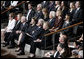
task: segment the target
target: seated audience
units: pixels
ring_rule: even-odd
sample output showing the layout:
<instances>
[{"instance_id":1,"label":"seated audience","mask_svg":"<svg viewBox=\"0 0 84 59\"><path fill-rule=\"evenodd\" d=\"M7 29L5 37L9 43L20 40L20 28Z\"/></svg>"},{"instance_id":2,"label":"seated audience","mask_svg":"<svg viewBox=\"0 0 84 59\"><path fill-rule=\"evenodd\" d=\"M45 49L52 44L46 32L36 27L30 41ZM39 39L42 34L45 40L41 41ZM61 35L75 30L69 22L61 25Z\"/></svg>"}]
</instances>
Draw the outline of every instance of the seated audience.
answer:
<instances>
[{"instance_id":1,"label":"seated audience","mask_svg":"<svg viewBox=\"0 0 84 59\"><path fill-rule=\"evenodd\" d=\"M36 29L36 18L34 16L31 21L27 30L26 33L29 33L31 36L32 32L33 31ZM20 49L19 44L20 46L20 42L23 40L24 36L26 39L27 37L26 38L24 34L25 33L21 33L19 36L17 46L18 44L18 48L14 51L18 52ZM30 40L29 43L31 42Z\"/></svg>"},{"instance_id":2,"label":"seated audience","mask_svg":"<svg viewBox=\"0 0 84 59\"><path fill-rule=\"evenodd\" d=\"M32 53L28 56L30 57L34 57L35 55L36 48L39 47L39 48L44 47L45 43L45 37L42 35L49 33L49 29L48 31L49 27L48 22L44 22L43 27L43 32L41 36L32 42L31 43L30 53ZM50 38L47 38L48 41L47 41L49 44L49 40L48 39Z\"/></svg>"},{"instance_id":3,"label":"seated audience","mask_svg":"<svg viewBox=\"0 0 84 59\"><path fill-rule=\"evenodd\" d=\"M27 17L23 16L21 18L21 24L18 30L15 30L15 33L13 33L9 36L9 40L11 43L8 48L14 48L15 46L15 41L14 43L15 39L19 39L18 38L20 34L20 33L25 32L26 32L28 25L26 22L26 18Z\"/></svg>"},{"instance_id":4,"label":"seated audience","mask_svg":"<svg viewBox=\"0 0 84 59\"><path fill-rule=\"evenodd\" d=\"M42 32L42 26L44 21L43 19L39 19L37 24L36 24L36 28L33 31L31 31L32 33L30 34L29 33L24 33L23 38L21 40L23 41L20 42L20 53L18 53L17 55L24 55L26 53L24 52L24 48L25 48L25 43L28 43L28 44L37 39L41 35ZM28 43L28 42L30 42Z\"/></svg>"}]
</instances>

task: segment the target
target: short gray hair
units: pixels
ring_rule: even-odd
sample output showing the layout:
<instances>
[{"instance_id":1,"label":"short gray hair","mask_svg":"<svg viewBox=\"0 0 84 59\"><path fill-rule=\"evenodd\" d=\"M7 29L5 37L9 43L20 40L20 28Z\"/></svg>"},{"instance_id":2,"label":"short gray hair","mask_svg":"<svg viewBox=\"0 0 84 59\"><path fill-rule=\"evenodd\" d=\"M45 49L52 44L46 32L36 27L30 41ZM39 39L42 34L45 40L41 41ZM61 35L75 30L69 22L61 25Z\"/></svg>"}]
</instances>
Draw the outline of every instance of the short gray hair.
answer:
<instances>
[{"instance_id":1,"label":"short gray hair","mask_svg":"<svg viewBox=\"0 0 84 59\"><path fill-rule=\"evenodd\" d=\"M50 14L52 15L53 19L56 15L55 11L50 11Z\"/></svg>"},{"instance_id":2,"label":"short gray hair","mask_svg":"<svg viewBox=\"0 0 84 59\"><path fill-rule=\"evenodd\" d=\"M41 25L43 25L44 21L43 19L41 19L37 20L41 22Z\"/></svg>"}]
</instances>

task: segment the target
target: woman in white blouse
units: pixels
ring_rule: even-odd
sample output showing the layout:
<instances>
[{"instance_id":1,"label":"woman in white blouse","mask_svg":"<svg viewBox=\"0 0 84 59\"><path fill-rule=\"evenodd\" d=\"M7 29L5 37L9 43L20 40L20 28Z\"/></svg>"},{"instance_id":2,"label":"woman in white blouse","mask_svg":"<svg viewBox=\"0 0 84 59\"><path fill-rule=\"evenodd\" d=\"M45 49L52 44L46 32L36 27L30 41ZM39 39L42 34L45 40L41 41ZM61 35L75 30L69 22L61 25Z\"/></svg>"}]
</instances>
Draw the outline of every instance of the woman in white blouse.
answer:
<instances>
[{"instance_id":1,"label":"woman in white blouse","mask_svg":"<svg viewBox=\"0 0 84 59\"><path fill-rule=\"evenodd\" d=\"M12 18L14 18L14 14L12 13L10 13L9 16L9 21L7 27L4 28L6 29L1 29L1 34L3 37L5 33L9 33L12 32L13 27L14 28L16 21L16 20Z\"/></svg>"}]
</instances>

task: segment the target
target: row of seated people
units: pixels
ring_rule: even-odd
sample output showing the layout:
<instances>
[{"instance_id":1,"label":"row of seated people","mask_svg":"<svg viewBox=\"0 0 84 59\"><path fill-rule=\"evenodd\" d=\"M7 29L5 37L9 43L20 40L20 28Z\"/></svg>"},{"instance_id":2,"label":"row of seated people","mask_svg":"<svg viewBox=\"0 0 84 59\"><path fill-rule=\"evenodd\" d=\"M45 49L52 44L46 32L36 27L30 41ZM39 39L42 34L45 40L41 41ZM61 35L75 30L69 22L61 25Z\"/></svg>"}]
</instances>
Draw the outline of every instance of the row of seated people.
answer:
<instances>
[{"instance_id":1,"label":"row of seated people","mask_svg":"<svg viewBox=\"0 0 84 59\"><path fill-rule=\"evenodd\" d=\"M71 15L69 17L69 21L67 21L67 23L71 24L70 25L75 23L81 21L83 17L82 16L82 9L80 7L80 3L78 0L75 4L75 6L73 2L70 3L70 9L68 11L64 12L59 8L55 11L57 12L53 11L51 11L49 12L47 8L42 8L42 4L38 4L37 7L37 9L35 10L33 9L32 4L28 4L28 11L26 15L26 18L29 25L30 22L32 17L36 17L37 19L41 18L45 20L43 21L48 21L50 24L51 32L52 30L57 28L58 29L61 27L64 22L64 18L66 20L65 16L66 17L67 17L66 14L67 14ZM73 34L77 34L77 30L79 26L77 26L73 28ZM56 3L58 2L60 1L56 1ZM62 14L66 13L65 14L65 15ZM75 7L75 8L74 9L74 7ZM53 14L53 15L52 16L52 14ZM54 24L55 24L55 25L54 26ZM66 23L66 22L65 22L65 23Z\"/></svg>"},{"instance_id":2,"label":"row of seated people","mask_svg":"<svg viewBox=\"0 0 84 59\"><path fill-rule=\"evenodd\" d=\"M44 20L43 19L39 19L38 21L38 23L35 17L32 18L32 19L29 25L26 21L26 17L24 15L23 17L21 13L20 12L17 16L17 21L14 20L13 17L10 16L13 16L13 13L10 13L9 16L9 20L10 18L9 22L10 22L7 27L6 27L4 31L5 33L5 39L4 37L5 44L2 46L8 46L9 45L8 49L9 48L14 48L15 46L15 42L14 42L16 37L17 41L18 39L18 44L17 42L18 47L16 51L16 52L21 50L20 54L17 55L23 55L24 53L25 42L26 43L27 43L31 45L30 52L34 54L35 54L36 47L40 47L40 49L42 45L43 47L44 43L45 39L44 41L45 37L42 35L49 33L50 32L49 29L49 22L44 22ZM49 40L47 41L48 43L52 43L49 39L49 36L47 39ZM64 23L62 27L62 28L67 26L64 24L66 23ZM69 17L68 13L66 16L66 19ZM68 33L66 32L70 30L66 30L62 31ZM12 23L11 21L12 18ZM61 33L60 36L62 35ZM66 20L64 20L66 21L68 20ZM15 27L14 25L15 23ZM36 23L37 22L37 25Z\"/></svg>"},{"instance_id":3,"label":"row of seated people","mask_svg":"<svg viewBox=\"0 0 84 59\"><path fill-rule=\"evenodd\" d=\"M38 4L36 9L33 9L33 8L32 4L28 4L28 11L26 15L27 22L30 22L32 17L36 17L37 19L41 18L45 20L43 21L48 21L50 24L51 32L52 30L57 28L58 30L61 26L62 28L62 26L64 22L65 19L66 21L66 16L67 18L66 14L69 14L68 20L69 19L67 22L68 23L71 25L76 23L82 21L83 17L82 16L82 10L80 6L80 1L76 1L74 4L74 2L70 2L69 7L70 8L65 8L66 6L64 2L64 1L59 2L61 1L54 1L56 2L52 1L46 1L44 6L43 2L40 4ZM73 28L73 34L77 34L77 30L79 26L77 26ZM56 10L52 10L55 9L56 6L58 6ZM49 7L47 6L51 5L51 7ZM49 12L49 9L53 9L51 10ZM52 8L53 5L55 7ZM56 5L54 5L55 2Z\"/></svg>"},{"instance_id":4,"label":"row of seated people","mask_svg":"<svg viewBox=\"0 0 84 59\"><path fill-rule=\"evenodd\" d=\"M80 6L81 6L80 1L73 1L73 2L68 1L68 2L65 2L65 1L43 1L43 2L37 5L36 9L35 7L33 8L33 6L32 6L34 4L28 3L28 11L24 13L26 13L26 17L27 17L28 22L31 20L32 17L36 16L39 19L39 18L42 18L47 21L49 19L49 15L48 15L50 13L50 11L54 11L57 12L57 10L60 10L62 14L60 15L64 20L66 13L69 13L70 14L70 21L77 21L82 19L82 10ZM19 1L12 1L15 2L15 3L13 3L13 4L18 5L16 3L19 3ZM6 1L5 4L6 2L11 2L11 1ZM60 18L58 15L57 18ZM68 5L66 3L68 3ZM78 20L76 20L77 18ZM77 13L75 14L75 13ZM78 15L80 15L78 16ZM69 3L68 2L69 2ZM3 4L3 3L2 3ZM12 3L11 4L12 4ZM15 8L14 8L15 9ZM20 10L21 10L21 9ZM43 10L42 9L43 9Z\"/></svg>"}]
</instances>

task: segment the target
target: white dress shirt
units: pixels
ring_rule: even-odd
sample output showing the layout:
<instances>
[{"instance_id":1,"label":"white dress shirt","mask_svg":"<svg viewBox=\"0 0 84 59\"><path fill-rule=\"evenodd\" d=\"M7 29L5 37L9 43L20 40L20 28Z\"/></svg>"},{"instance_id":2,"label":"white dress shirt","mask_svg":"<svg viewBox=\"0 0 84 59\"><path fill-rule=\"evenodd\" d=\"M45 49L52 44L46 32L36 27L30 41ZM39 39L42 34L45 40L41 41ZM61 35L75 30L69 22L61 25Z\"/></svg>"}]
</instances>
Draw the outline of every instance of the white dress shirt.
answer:
<instances>
[{"instance_id":1,"label":"white dress shirt","mask_svg":"<svg viewBox=\"0 0 84 59\"><path fill-rule=\"evenodd\" d=\"M6 32L7 31L8 32L14 28L16 21L14 18L13 20L9 20L7 28Z\"/></svg>"},{"instance_id":2,"label":"white dress shirt","mask_svg":"<svg viewBox=\"0 0 84 59\"><path fill-rule=\"evenodd\" d=\"M16 6L18 2L19 1L11 1L11 6Z\"/></svg>"},{"instance_id":3,"label":"white dress shirt","mask_svg":"<svg viewBox=\"0 0 84 59\"><path fill-rule=\"evenodd\" d=\"M26 20L27 19L28 20L29 15L31 11L31 9L30 9L27 14Z\"/></svg>"}]
</instances>

